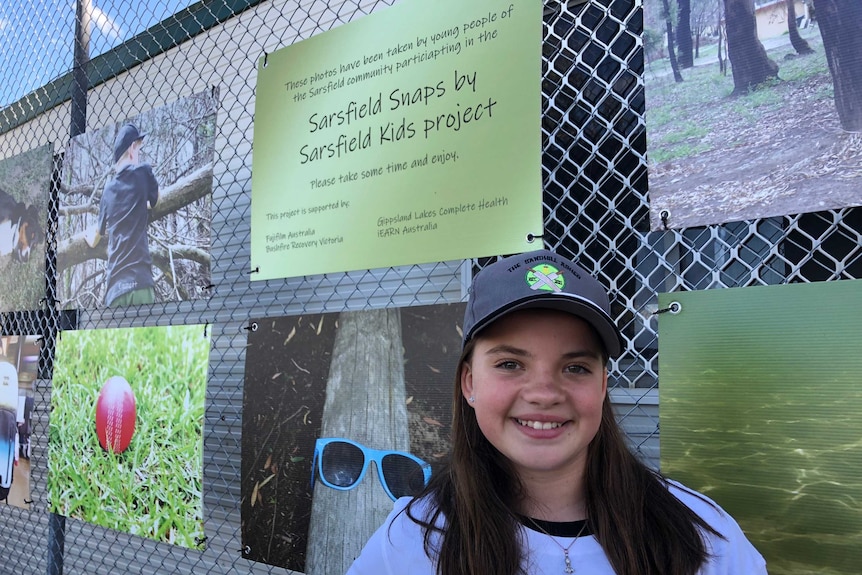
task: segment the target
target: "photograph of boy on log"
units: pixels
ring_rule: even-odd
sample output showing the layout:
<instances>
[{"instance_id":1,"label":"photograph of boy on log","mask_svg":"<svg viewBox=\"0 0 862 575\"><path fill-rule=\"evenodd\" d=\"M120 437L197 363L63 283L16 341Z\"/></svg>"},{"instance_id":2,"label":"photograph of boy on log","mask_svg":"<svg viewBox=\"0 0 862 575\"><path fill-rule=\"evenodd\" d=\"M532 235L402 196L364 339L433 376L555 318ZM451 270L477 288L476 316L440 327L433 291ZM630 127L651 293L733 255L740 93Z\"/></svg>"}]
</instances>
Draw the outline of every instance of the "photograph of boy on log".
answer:
<instances>
[{"instance_id":1,"label":"photograph of boy on log","mask_svg":"<svg viewBox=\"0 0 862 575\"><path fill-rule=\"evenodd\" d=\"M217 93L208 90L173 103L80 135L71 140L64 156L59 198L57 261L57 301L63 309L80 308L115 307L208 298L211 281L211 197L216 128Z\"/></svg>"}]
</instances>

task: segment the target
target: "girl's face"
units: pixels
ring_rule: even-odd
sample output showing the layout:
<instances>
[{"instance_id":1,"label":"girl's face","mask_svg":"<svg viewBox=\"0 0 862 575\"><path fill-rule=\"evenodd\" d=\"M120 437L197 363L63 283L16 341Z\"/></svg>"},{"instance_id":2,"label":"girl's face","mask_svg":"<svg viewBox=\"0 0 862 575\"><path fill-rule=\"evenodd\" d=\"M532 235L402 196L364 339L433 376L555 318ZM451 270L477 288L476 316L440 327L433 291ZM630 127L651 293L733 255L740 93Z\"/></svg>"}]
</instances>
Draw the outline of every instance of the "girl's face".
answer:
<instances>
[{"instance_id":1,"label":"girl's face","mask_svg":"<svg viewBox=\"0 0 862 575\"><path fill-rule=\"evenodd\" d=\"M601 421L602 405L607 389L607 373L602 357L600 345L589 324L573 315L553 310L529 309L511 313L484 329L477 338L470 362L463 363L460 376L462 392L465 398L473 397L476 401L467 403L474 409L480 430L494 447L510 460L521 478L541 475L550 478L571 474L584 475L587 447L596 434Z\"/></svg>"}]
</instances>

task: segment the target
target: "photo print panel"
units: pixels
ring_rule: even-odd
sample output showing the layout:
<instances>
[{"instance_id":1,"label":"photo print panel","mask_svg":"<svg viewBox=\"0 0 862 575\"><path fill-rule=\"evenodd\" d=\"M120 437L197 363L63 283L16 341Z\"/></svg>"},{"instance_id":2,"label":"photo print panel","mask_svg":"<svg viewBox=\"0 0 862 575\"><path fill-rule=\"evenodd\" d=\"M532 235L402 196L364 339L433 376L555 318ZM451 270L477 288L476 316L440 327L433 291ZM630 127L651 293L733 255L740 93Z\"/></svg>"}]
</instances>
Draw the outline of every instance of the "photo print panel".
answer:
<instances>
[{"instance_id":1,"label":"photo print panel","mask_svg":"<svg viewBox=\"0 0 862 575\"><path fill-rule=\"evenodd\" d=\"M37 377L40 348L37 335L2 335L0 339L0 501L26 509L30 508L30 486L32 418L35 398L35 382Z\"/></svg>"},{"instance_id":2,"label":"photo print panel","mask_svg":"<svg viewBox=\"0 0 862 575\"><path fill-rule=\"evenodd\" d=\"M218 96L215 90L208 90L131 118L121 119L115 124L81 134L69 142L64 160L60 196L57 260L58 273L57 298L63 309L125 306L161 302L208 298L211 281L211 193Z\"/></svg>"},{"instance_id":3,"label":"photo print panel","mask_svg":"<svg viewBox=\"0 0 862 575\"><path fill-rule=\"evenodd\" d=\"M204 537L202 487L203 426L210 336L206 325L169 326L61 332L57 345L52 384L47 486L51 512L155 540L190 548L201 548Z\"/></svg>"},{"instance_id":4,"label":"photo print panel","mask_svg":"<svg viewBox=\"0 0 862 575\"><path fill-rule=\"evenodd\" d=\"M689 0L689 17L667 17L664 0L644 0L644 32L647 153L651 230L686 228L862 205L862 106L862 55L857 34L862 25L862 13L857 2L824 2L830 9L814 12L819 1ZM668 49L667 30L676 41Z\"/></svg>"},{"instance_id":5,"label":"photo print panel","mask_svg":"<svg viewBox=\"0 0 862 575\"><path fill-rule=\"evenodd\" d=\"M19 311L39 308L39 300L44 299L46 286L46 237L47 207L53 169L53 146L46 145L21 154L0 160L0 311Z\"/></svg>"},{"instance_id":6,"label":"photo print panel","mask_svg":"<svg viewBox=\"0 0 862 575\"><path fill-rule=\"evenodd\" d=\"M715 500L738 521L748 537L766 559L770 575L822 574L856 575L862 562L859 534L862 530L862 417L862 279L661 294L658 307L679 313L663 313L659 318L660 446L662 472Z\"/></svg>"},{"instance_id":7,"label":"photo print panel","mask_svg":"<svg viewBox=\"0 0 862 575\"><path fill-rule=\"evenodd\" d=\"M418 494L448 452L454 374L460 353L464 304L437 305L259 319L251 321L246 356L242 440L242 545L244 558L314 575L343 575L370 536L383 523L397 497Z\"/></svg>"}]
</instances>

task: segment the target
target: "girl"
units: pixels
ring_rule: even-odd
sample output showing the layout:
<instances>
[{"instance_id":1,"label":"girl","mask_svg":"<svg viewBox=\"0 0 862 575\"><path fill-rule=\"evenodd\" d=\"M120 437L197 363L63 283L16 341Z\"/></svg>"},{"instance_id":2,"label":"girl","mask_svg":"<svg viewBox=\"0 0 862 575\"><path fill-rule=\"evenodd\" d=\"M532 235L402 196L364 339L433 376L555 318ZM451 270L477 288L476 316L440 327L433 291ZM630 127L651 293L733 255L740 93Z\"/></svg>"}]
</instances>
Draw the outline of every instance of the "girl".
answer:
<instances>
[{"instance_id":1,"label":"girl","mask_svg":"<svg viewBox=\"0 0 862 575\"><path fill-rule=\"evenodd\" d=\"M453 447L446 468L434 476L420 497L399 499L385 524L373 535L347 574L352 575L552 575L578 573L589 575L766 575L765 563L734 520L711 500L647 468L628 450L614 416L607 391L607 361L621 353L624 341L610 314L609 297L600 283L571 261L545 250L500 259L475 275L465 315L463 351L455 379L452 432Z\"/></svg>"}]
</instances>

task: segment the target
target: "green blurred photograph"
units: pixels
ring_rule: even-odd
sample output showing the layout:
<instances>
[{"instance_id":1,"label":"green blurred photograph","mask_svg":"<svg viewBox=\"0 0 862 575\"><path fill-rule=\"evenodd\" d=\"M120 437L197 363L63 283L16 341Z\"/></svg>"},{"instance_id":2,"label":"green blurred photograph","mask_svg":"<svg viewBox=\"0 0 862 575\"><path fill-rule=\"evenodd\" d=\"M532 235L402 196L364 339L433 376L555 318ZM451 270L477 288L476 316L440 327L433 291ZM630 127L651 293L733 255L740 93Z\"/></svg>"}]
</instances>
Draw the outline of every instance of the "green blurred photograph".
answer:
<instances>
[{"instance_id":1,"label":"green blurred photograph","mask_svg":"<svg viewBox=\"0 0 862 575\"><path fill-rule=\"evenodd\" d=\"M736 518L749 538L766 558L770 575L857 575L862 564L862 439L862 352L862 279L663 294L659 295L660 309L674 309L678 312L661 314L659 322L661 471L713 498Z\"/></svg>"}]
</instances>

